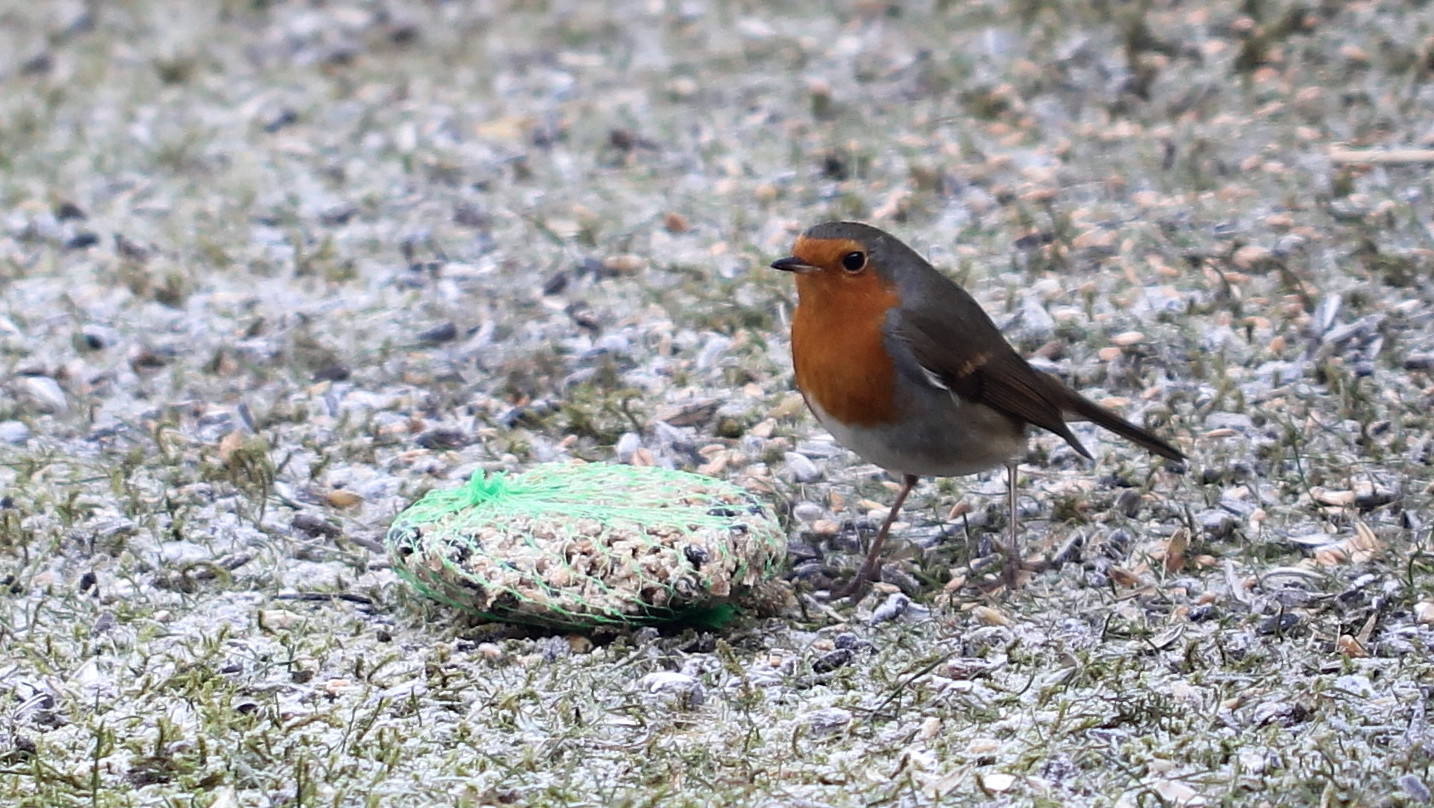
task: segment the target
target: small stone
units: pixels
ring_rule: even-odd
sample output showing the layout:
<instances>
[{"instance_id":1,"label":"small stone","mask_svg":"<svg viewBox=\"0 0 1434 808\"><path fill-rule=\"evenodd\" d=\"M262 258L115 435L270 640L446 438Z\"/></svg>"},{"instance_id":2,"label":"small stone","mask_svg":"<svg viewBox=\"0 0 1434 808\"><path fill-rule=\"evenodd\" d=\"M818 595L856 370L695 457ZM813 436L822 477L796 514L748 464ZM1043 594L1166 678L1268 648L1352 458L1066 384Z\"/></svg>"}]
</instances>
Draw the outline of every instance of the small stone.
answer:
<instances>
[{"instance_id":1,"label":"small stone","mask_svg":"<svg viewBox=\"0 0 1434 808\"><path fill-rule=\"evenodd\" d=\"M81 330L83 345L87 350L100 350L114 344L117 339L115 332L111 329L93 324L86 324Z\"/></svg>"},{"instance_id":2,"label":"small stone","mask_svg":"<svg viewBox=\"0 0 1434 808\"><path fill-rule=\"evenodd\" d=\"M1009 617L999 610L988 606L978 605L972 611L972 615L976 620L984 625L991 626L1009 626L1012 622Z\"/></svg>"},{"instance_id":3,"label":"small stone","mask_svg":"<svg viewBox=\"0 0 1434 808\"><path fill-rule=\"evenodd\" d=\"M341 489L336 489L325 494L325 499L328 505L338 508L348 508L356 505L363 501L361 497L353 492Z\"/></svg>"},{"instance_id":4,"label":"small stone","mask_svg":"<svg viewBox=\"0 0 1434 808\"><path fill-rule=\"evenodd\" d=\"M357 493L364 498L370 500L377 500L389 497L397 496L402 487L402 480L394 476L386 475L365 481L359 488Z\"/></svg>"},{"instance_id":5,"label":"small stone","mask_svg":"<svg viewBox=\"0 0 1434 808\"><path fill-rule=\"evenodd\" d=\"M1155 782L1150 788L1152 792L1158 796L1161 804L1182 806L1186 808L1202 808L1209 802L1191 786L1179 781L1163 779Z\"/></svg>"},{"instance_id":6,"label":"small stone","mask_svg":"<svg viewBox=\"0 0 1434 808\"><path fill-rule=\"evenodd\" d=\"M68 408L68 399L62 387L52 378L48 376L25 376L20 380L21 390L32 401L39 412L54 413L65 412Z\"/></svg>"},{"instance_id":7,"label":"small stone","mask_svg":"<svg viewBox=\"0 0 1434 808\"><path fill-rule=\"evenodd\" d=\"M1206 509L1196 515L1196 520L1207 539L1218 541L1229 537L1234 532L1236 525L1236 517L1221 509Z\"/></svg>"},{"instance_id":8,"label":"small stone","mask_svg":"<svg viewBox=\"0 0 1434 808\"><path fill-rule=\"evenodd\" d=\"M473 436L467 432L461 430L448 428L437 428L424 431L414 438L414 443L423 448L435 451L449 451L463 448L473 442Z\"/></svg>"},{"instance_id":9,"label":"small stone","mask_svg":"<svg viewBox=\"0 0 1434 808\"><path fill-rule=\"evenodd\" d=\"M1231 262L1240 269L1248 270L1269 259L1271 254L1269 249L1253 245L1246 245L1236 250L1231 257Z\"/></svg>"},{"instance_id":10,"label":"small stone","mask_svg":"<svg viewBox=\"0 0 1434 808\"><path fill-rule=\"evenodd\" d=\"M418 337L419 341L429 344L440 344L454 340L458 335L458 329L455 323L450 321L436 325L419 332Z\"/></svg>"},{"instance_id":11,"label":"small stone","mask_svg":"<svg viewBox=\"0 0 1434 808\"><path fill-rule=\"evenodd\" d=\"M645 265L644 259L640 256L629 254L624 254L606 257L602 262L602 267L608 275L632 275L638 273Z\"/></svg>"},{"instance_id":12,"label":"small stone","mask_svg":"<svg viewBox=\"0 0 1434 808\"><path fill-rule=\"evenodd\" d=\"M1115 505L1116 509L1128 518L1134 518L1138 515L1143 498L1139 490L1134 488L1128 488L1121 491L1117 498Z\"/></svg>"},{"instance_id":13,"label":"small stone","mask_svg":"<svg viewBox=\"0 0 1434 808\"><path fill-rule=\"evenodd\" d=\"M548 277L544 282L540 288L541 294L545 296L557 295L565 290L569 282L569 274L565 271L559 270Z\"/></svg>"},{"instance_id":14,"label":"small stone","mask_svg":"<svg viewBox=\"0 0 1434 808\"><path fill-rule=\"evenodd\" d=\"M791 393L781 400L769 413L769 417L776 419L795 417L801 414L806 408L805 399L798 393Z\"/></svg>"},{"instance_id":15,"label":"small stone","mask_svg":"<svg viewBox=\"0 0 1434 808\"><path fill-rule=\"evenodd\" d=\"M828 708L809 713L805 719L811 733L815 737L824 737L841 731L852 722L852 712L841 708Z\"/></svg>"},{"instance_id":16,"label":"small stone","mask_svg":"<svg viewBox=\"0 0 1434 808\"><path fill-rule=\"evenodd\" d=\"M837 648L825 654L812 663L813 672L819 674L828 673L850 664L856 653L850 648Z\"/></svg>"},{"instance_id":17,"label":"small stone","mask_svg":"<svg viewBox=\"0 0 1434 808\"><path fill-rule=\"evenodd\" d=\"M811 483L820 480L822 476L821 471L813 461L802 454L795 452L789 452L784 455L787 476L794 483Z\"/></svg>"},{"instance_id":18,"label":"small stone","mask_svg":"<svg viewBox=\"0 0 1434 808\"><path fill-rule=\"evenodd\" d=\"M618 440L615 447L615 453L619 463L631 463L635 454L642 446L642 440L640 435L634 432L625 432Z\"/></svg>"},{"instance_id":19,"label":"small stone","mask_svg":"<svg viewBox=\"0 0 1434 808\"><path fill-rule=\"evenodd\" d=\"M1017 780L1015 776L1004 773L997 772L980 775L980 784L982 789L988 793L993 794L1003 793L1012 789L1015 785Z\"/></svg>"},{"instance_id":20,"label":"small stone","mask_svg":"<svg viewBox=\"0 0 1434 808\"><path fill-rule=\"evenodd\" d=\"M70 250L85 249L99 244L100 240L99 236L95 233L91 231L80 231L66 241L64 244L65 249Z\"/></svg>"},{"instance_id":21,"label":"small stone","mask_svg":"<svg viewBox=\"0 0 1434 808\"><path fill-rule=\"evenodd\" d=\"M56 206L54 214L57 220L62 221L71 220L82 221L88 218L85 212L75 203L69 201L65 201Z\"/></svg>"},{"instance_id":22,"label":"small stone","mask_svg":"<svg viewBox=\"0 0 1434 808\"><path fill-rule=\"evenodd\" d=\"M281 130L285 127L298 122L299 118L297 111L290 107L284 107L270 113L261 125L263 130L267 133L272 134Z\"/></svg>"},{"instance_id":23,"label":"small stone","mask_svg":"<svg viewBox=\"0 0 1434 808\"><path fill-rule=\"evenodd\" d=\"M335 525L314 514L306 512L299 512L294 515L291 521L291 526L296 530L308 536L332 539L342 536L342 529Z\"/></svg>"},{"instance_id":24,"label":"small stone","mask_svg":"<svg viewBox=\"0 0 1434 808\"><path fill-rule=\"evenodd\" d=\"M1332 490L1316 487L1311 490L1310 496L1318 504L1335 507L1348 507L1354 504L1356 499L1356 493L1351 490Z\"/></svg>"},{"instance_id":25,"label":"small stone","mask_svg":"<svg viewBox=\"0 0 1434 808\"><path fill-rule=\"evenodd\" d=\"M1400 788L1416 802L1427 804L1434 800L1428 787L1415 774L1406 774L1397 779Z\"/></svg>"},{"instance_id":26,"label":"small stone","mask_svg":"<svg viewBox=\"0 0 1434 808\"><path fill-rule=\"evenodd\" d=\"M1418 623L1427 625L1434 622L1434 602L1426 601L1421 601L1415 604L1414 609L1415 618Z\"/></svg>"},{"instance_id":27,"label":"small stone","mask_svg":"<svg viewBox=\"0 0 1434 808\"><path fill-rule=\"evenodd\" d=\"M968 744L966 750L967 755L974 757L990 756L998 752L1001 748L1001 742L993 738L985 737L978 737L971 740Z\"/></svg>"},{"instance_id":28,"label":"small stone","mask_svg":"<svg viewBox=\"0 0 1434 808\"><path fill-rule=\"evenodd\" d=\"M592 354L626 357L632 353L632 344L630 338L618 333L603 334L594 341Z\"/></svg>"},{"instance_id":29,"label":"small stone","mask_svg":"<svg viewBox=\"0 0 1434 808\"><path fill-rule=\"evenodd\" d=\"M826 512L824 508L816 503L808 501L802 501L793 506L792 511L792 516L798 520L807 523L814 523L823 517ZM1 423L0 427L4 427Z\"/></svg>"},{"instance_id":30,"label":"small stone","mask_svg":"<svg viewBox=\"0 0 1434 808\"><path fill-rule=\"evenodd\" d=\"M1300 617L1296 614L1287 612L1279 615L1271 617L1263 621L1258 625L1257 630L1261 635L1271 635L1280 634L1293 629L1300 623Z\"/></svg>"},{"instance_id":31,"label":"small stone","mask_svg":"<svg viewBox=\"0 0 1434 808\"><path fill-rule=\"evenodd\" d=\"M489 227L492 223L492 216L483 208L470 202L459 202L454 205L452 220L456 224L475 229L481 229Z\"/></svg>"},{"instance_id":32,"label":"small stone","mask_svg":"<svg viewBox=\"0 0 1434 808\"><path fill-rule=\"evenodd\" d=\"M1204 424L1208 430L1229 429L1239 432L1246 432L1254 429L1254 423L1250 415L1242 413L1220 412L1212 412L1206 416Z\"/></svg>"},{"instance_id":33,"label":"small stone","mask_svg":"<svg viewBox=\"0 0 1434 808\"><path fill-rule=\"evenodd\" d=\"M697 94L700 90L702 85L693 78L689 76L680 76L671 80L667 85L667 89L674 99L680 100L689 98Z\"/></svg>"},{"instance_id":34,"label":"small stone","mask_svg":"<svg viewBox=\"0 0 1434 808\"><path fill-rule=\"evenodd\" d=\"M700 681L693 676L673 671L661 671L646 675L638 683L639 690L652 700L683 709L693 709L702 705L706 699L705 689Z\"/></svg>"},{"instance_id":35,"label":"small stone","mask_svg":"<svg viewBox=\"0 0 1434 808\"><path fill-rule=\"evenodd\" d=\"M286 630L291 629L300 624L303 618L293 612L281 609L268 609L259 611L258 620L260 628L266 630Z\"/></svg>"},{"instance_id":36,"label":"small stone","mask_svg":"<svg viewBox=\"0 0 1434 808\"><path fill-rule=\"evenodd\" d=\"M880 606L873 610L868 622L873 625L894 620L903 615L912 604L911 599L904 594L899 592L891 594Z\"/></svg>"},{"instance_id":37,"label":"small stone","mask_svg":"<svg viewBox=\"0 0 1434 808\"><path fill-rule=\"evenodd\" d=\"M359 208L349 203L340 203L318 213L319 223L327 227L335 227L345 225L359 213Z\"/></svg>"},{"instance_id":38,"label":"small stone","mask_svg":"<svg viewBox=\"0 0 1434 808\"><path fill-rule=\"evenodd\" d=\"M1118 586L1127 588L1139 585L1141 580L1138 574L1122 567L1113 565L1107 569L1107 574L1111 580Z\"/></svg>"},{"instance_id":39,"label":"small stone","mask_svg":"<svg viewBox=\"0 0 1434 808\"><path fill-rule=\"evenodd\" d=\"M705 425L712 419L723 402L717 398L700 401L689 401L678 404L667 404L658 406L653 413L654 420L661 421L675 427L692 426L696 427Z\"/></svg>"},{"instance_id":40,"label":"small stone","mask_svg":"<svg viewBox=\"0 0 1434 808\"><path fill-rule=\"evenodd\" d=\"M200 564L212 560L212 553L206 548L198 544L187 541L171 541L160 544L158 548L158 558L162 564L176 567L193 564Z\"/></svg>"},{"instance_id":41,"label":"small stone","mask_svg":"<svg viewBox=\"0 0 1434 808\"><path fill-rule=\"evenodd\" d=\"M1336 641L1336 647L1344 656L1352 658L1364 658L1368 656L1368 652L1356 638L1347 634L1341 634Z\"/></svg>"},{"instance_id":42,"label":"small stone","mask_svg":"<svg viewBox=\"0 0 1434 808\"><path fill-rule=\"evenodd\" d=\"M1355 505L1362 511L1369 511L1397 501L1400 497L1400 492L1396 490L1369 482L1360 482L1355 485Z\"/></svg>"},{"instance_id":43,"label":"small stone","mask_svg":"<svg viewBox=\"0 0 1434 808\"><path fill-rule=\"evenodd\" d=\"M1360 699L1373 699L1379 694L1369 676L1361 674L1347 674L1336 677L1332 684L1334 688L1342 691L1346 694Z\"/></svg>"},{"instance_id":44,"label":"small stone","mask_svg":"<svg viewBox=\"0 0 1434 808\"><path fill-rule=\"evenodd\" d=\"M24 444L31 438L31 432L28 426L20 421L11 420L0 422L0 442L12 444Z\"/></svg>"}]
</instances>

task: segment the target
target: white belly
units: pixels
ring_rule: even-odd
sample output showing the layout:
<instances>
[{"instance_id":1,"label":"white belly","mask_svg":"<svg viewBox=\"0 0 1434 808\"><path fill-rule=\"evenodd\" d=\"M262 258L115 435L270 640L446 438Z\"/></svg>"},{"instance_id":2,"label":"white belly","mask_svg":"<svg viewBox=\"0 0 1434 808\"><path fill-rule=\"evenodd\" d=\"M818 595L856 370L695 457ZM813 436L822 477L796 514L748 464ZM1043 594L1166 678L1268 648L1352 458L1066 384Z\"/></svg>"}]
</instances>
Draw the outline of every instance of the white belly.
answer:
<instances>
[{"instance_id":1,"label":"white belly","mask_svg":"<svg viewBox=\"0 0 1434 808\"><path fill-rule=\"evenodd\" d=\"M911 474L921 476L957 476L971 474L1003 465L1023 453L1026 446L1026 430L1016 428L1009 418L983 405L965 403L949 395L946 404L934 412L926 411L901 423L850 427L832 418L817 405L809 400L812 411L838 442L869 462L896 474Z\"/></svg>"}]
</instances>

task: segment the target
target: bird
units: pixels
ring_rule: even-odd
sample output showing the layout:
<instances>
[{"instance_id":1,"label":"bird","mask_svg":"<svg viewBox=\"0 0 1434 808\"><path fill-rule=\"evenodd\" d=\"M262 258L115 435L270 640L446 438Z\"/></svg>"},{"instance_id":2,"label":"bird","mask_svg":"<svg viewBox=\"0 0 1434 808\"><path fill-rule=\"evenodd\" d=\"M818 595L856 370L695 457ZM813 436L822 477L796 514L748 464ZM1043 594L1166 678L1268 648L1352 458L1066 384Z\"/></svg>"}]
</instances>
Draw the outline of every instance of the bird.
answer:
<instances>
[{"instance_id":1,"label":"bird","mask_svg":"<svg viewBox=\"0 0 1434 808\"><path fill-rule=\"evenodd\" d=\"M791 348L796 385L810 410L837 442L901 479L897 494L855 578L837 596L857 595L878 571L882 547L904 501L921 477L967 475L1005 465L1009 515L1003 579L1008 588L1015 586L1020 565L1017 525L1017 458L1025 453L1029 428L1035 426L1056 434L1087 460L1093 457L1066 422L1087 419L1170 461L1184 461L1185 454L1169 442L1081 395L1056 377L1036 369L1011 346L977 300L894 235L860 222L834 221L815 225L797 236L790 255L772 262L771 268L794 274L798 302L791 315Z\"/></svg>"}]
</instances>

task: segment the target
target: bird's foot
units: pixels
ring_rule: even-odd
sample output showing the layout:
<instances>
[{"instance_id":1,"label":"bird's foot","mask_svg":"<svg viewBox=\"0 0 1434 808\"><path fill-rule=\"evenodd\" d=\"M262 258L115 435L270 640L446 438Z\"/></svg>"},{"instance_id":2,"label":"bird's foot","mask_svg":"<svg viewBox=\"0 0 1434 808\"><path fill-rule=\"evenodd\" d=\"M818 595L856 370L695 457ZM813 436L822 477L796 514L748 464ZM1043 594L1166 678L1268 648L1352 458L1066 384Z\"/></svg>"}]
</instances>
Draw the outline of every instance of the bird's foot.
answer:
<instances>
[{"instance_id":1,"label":"bird's foot","mask_svg":"<svg viewBox=\"0 0 1434 808\"><path fill-rule=\"evenodd\" d=\"M971 585L983 595L989 596L1001 591L1012 591L1025 585L1037 574L1053 567L1047 558L1019 559L1014 563L1008 563L1003 559L992 556L971 565L973 576ZM998 565L1000 574L992 575Z\"/></svg>"},{"instance_id":2,"label":"bird's foot","mask_svg":"<svg viewBox=\"0 0 1434 808\"><path fill-rule=\"evenodd\" d=\"M833 593L834 599L839 600L846 599L859 600L871 583L879 579L879 565L872 565L864 564L845 586Z\"/></svg>"},{"instance_id":3,"label":"bird's foot","mask_svg":"<svg viewBox=\"0 0 1434 808\"><path fill-rule=\"evenodd\" d=\"M1007 589L1014 589L1019 585L1019 581L1022 565L1019 559L1012 557L1008 557L1002 568L1002 582Z\"/></svg>"}]
</instances>

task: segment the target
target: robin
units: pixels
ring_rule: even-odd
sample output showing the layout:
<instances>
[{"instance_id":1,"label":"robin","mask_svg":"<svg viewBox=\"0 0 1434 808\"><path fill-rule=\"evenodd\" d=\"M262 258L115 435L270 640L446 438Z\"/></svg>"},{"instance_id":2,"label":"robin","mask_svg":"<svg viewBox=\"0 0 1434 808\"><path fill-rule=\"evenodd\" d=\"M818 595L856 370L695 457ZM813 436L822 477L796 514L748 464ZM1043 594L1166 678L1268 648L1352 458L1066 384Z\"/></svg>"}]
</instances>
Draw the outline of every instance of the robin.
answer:
<instances>
[{"instance_id":1,"label":"robin","mask_svg":"<svg viewBox=\"0 0 1434 808\"><path fill-rule=\"evenodd\" d=\"M799 300L792 317L791 343L796 384L812 412L840 443L902 479L895 500L858 573L842 595L857 593L877 570L881 548L901 506L920 476L958 476L1005 465L1008 473L1009 531L1004 570L1006 585L1013 585L1020 564L1017 543L1016 460L1025 450L1029 425L1055 432L1083 457L1093 457L1066 425L1068 420L1089 420L1166 459L1181 461L1185 456L1171 444L1079 394L1052 375L1036 370L1013 349L975 299L897 238L875 227L855 222L830 222L811 227L797 238L790 256L773 262L771 268L794 273Z\"/></svg>"}]
</instances>

